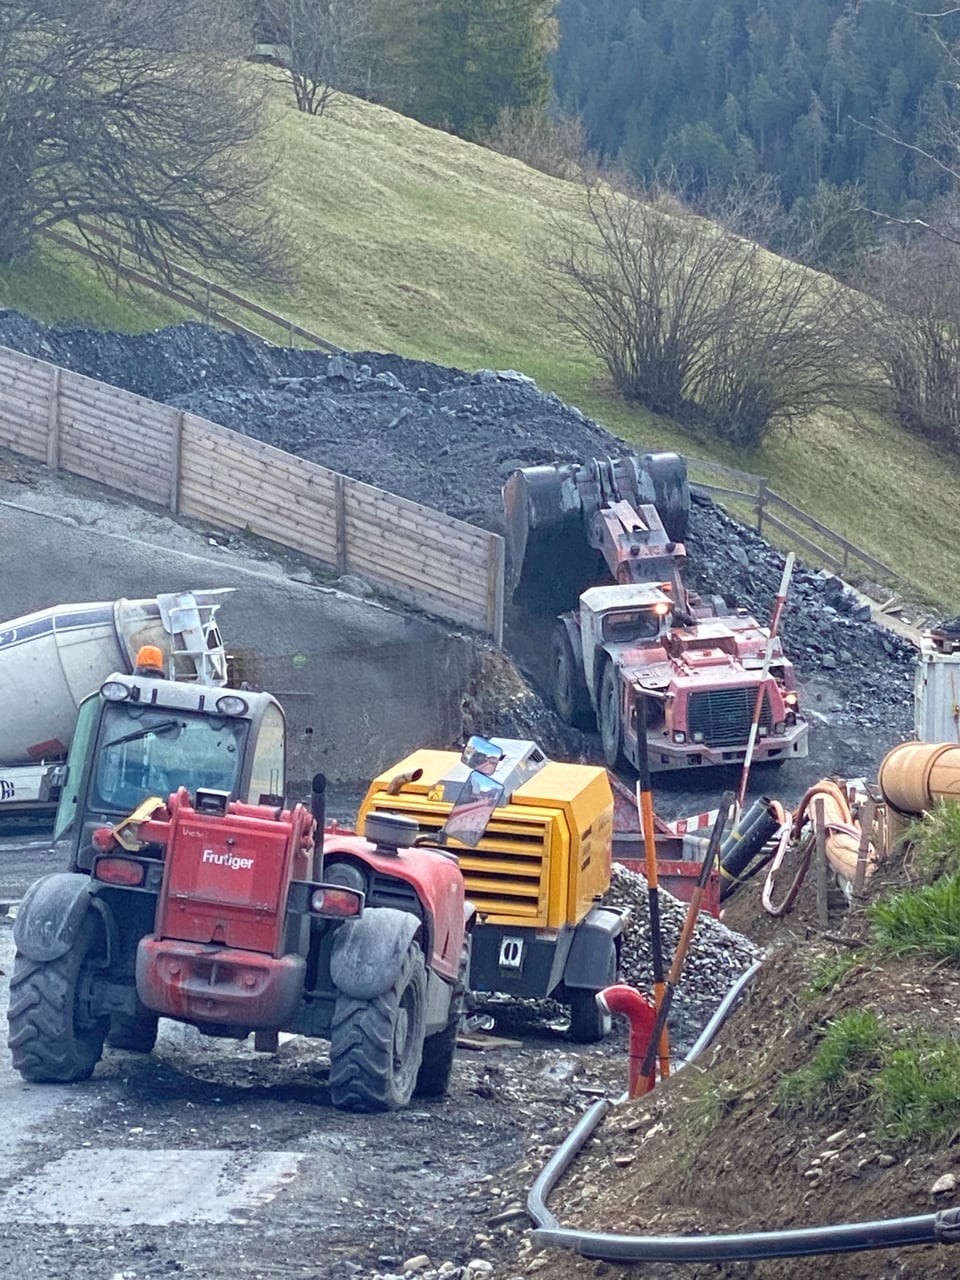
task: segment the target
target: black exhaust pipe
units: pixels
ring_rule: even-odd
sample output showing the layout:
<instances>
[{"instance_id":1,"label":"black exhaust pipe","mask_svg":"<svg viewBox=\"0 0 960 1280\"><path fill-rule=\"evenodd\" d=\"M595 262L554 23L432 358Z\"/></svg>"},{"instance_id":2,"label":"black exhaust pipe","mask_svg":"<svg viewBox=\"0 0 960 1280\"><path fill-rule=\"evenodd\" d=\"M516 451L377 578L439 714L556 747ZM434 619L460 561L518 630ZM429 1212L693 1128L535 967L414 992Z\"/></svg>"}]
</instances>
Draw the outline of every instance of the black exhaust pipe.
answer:
<instances>
[{"instance_id":1,"label":"black exhaust pipe","mask_svg":"<svg viewBox=\"0 0 960 1280\"><path fill-rule=\"evenodd\" d=\"M311 875L316 883L322 879L323 867L323 832L325 825L326 792L327 782L326 775L321 772L314 775L312 782L310 806L311 814L316 823L315 838Z\"/></svg>"}]
</instances>

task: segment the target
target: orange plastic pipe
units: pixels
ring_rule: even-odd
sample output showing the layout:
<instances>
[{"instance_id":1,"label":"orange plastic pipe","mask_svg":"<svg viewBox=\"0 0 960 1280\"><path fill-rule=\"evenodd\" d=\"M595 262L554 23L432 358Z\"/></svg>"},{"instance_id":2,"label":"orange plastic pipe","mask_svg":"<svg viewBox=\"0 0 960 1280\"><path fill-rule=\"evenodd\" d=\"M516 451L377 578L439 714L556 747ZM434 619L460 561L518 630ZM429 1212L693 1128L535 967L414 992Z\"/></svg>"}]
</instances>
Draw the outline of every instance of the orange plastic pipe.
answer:
<instances>
[{"instance_id":1,"label":"orange plastic pipe","mask_svg":"<svg viewBox=\"0 0 960 1280\"><path fill-rule=\"evenodd\" d=\"M938 801L952 800L960 802L960 744L934 744L918 742L906 742L895 747L883 758L878 773L878 780L885 800L898 814L917 815L932 809Z\"/></svg>"}]
</instances>

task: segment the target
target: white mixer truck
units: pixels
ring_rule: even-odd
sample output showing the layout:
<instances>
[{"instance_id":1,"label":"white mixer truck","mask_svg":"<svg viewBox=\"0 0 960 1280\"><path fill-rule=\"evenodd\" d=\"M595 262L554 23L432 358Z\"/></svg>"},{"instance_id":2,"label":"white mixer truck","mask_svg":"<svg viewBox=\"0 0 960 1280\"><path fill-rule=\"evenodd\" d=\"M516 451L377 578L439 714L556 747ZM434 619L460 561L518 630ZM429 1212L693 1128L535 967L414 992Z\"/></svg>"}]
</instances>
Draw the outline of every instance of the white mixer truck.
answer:
<instances>
[{"instance_id":1,"label":"white mixer truck","mask_svg":"<svg viewBox=\"0 0 960 1280\"><path fill-rule=\"evenodd\" d=\"M150 599L59 605L0 624L0 818L54 814L62 783L66 756L74 731L79 703L114 671L133 672L139 652L144 645L159 650L166 676L174 679L196 681L210 686L227 684L227 661L216 620L217 611L231 588L162 594Z\"/></svg>"}]
</instances>

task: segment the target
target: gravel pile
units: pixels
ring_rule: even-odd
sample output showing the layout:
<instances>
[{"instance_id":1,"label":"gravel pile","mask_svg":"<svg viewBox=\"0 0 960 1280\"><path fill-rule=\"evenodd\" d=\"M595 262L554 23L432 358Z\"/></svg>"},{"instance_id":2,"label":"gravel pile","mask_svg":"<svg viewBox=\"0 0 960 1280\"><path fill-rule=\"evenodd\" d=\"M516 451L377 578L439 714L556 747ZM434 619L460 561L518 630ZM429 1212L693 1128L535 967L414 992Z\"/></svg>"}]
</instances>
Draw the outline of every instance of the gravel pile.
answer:
<instances>
[{"instance_id":1,"label":"gravel pile","mask_svg":"<svg viewBox=\"0 0 960 1280\"><path fill-rule=\"evenodd\" d=\"M526 465L628 453L626 444L519 372L482 370L474 374L394 355L365 352L331 356L317 351L281 348L193 323L132 336L70 326L43 326L12 311L0 311L0 343L198 414L283 449L492 530L502 531L501 485L513 469ZM858 601L837 578L797 564L781 628L784 644L803 682L825 677L830 687L823 711L855 735L851 747L865 751L864 768L876 763L885 748L911 732L913 651L909 645L858 617ZM768 617L782 574L784 555L710 502L697 501L692 512L688 546L691 585L703 593L718 594L764 619Z\"/></svg>"},{"instance_id":2,"label":"gravel pile","mask_svg":"<svg viewBox=\"0 0 960 1280\"><path fill-rule=\"evenodd\" d=\"M760 949L742 935L733 932L713 916L701 911L691 939L680 980L672 1000L669 1020L672 1052L681 1054L689 1050L718 1006L737 980L761 955ZM621 979L628 985L650 994L653 990L652 953L648 885L643 876L614 862L612 884L606 898L612 905L629 908L630 918L621 957ZM687 905L664 891L658 897L665 973L669 970L687 912Z\"/></svg>"}]
</instances>

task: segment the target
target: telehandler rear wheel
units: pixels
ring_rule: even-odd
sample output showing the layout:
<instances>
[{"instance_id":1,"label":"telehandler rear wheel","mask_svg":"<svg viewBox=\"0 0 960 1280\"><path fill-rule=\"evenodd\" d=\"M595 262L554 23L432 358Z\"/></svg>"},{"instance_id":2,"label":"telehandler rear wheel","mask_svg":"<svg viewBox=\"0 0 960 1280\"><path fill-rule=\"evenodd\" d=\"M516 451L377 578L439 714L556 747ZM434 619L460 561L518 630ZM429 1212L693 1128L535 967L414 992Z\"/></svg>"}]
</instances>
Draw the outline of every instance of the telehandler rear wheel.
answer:
<instances>
[{"instance_id":1,"label":"telehandler rear wheel","mask_svg":"<svg viewBox=\"0 0 960 1280\"><path fill-rule=\"evenodd\" d=\"M335 1006L330 1039L330 1086L333 1105L340 1109L357 1112L379 1112L395 1110L406 1105L412 1096L422 1061L425 1027L426 977L422 953L416 943L410 943L396 982L383 994L368 1001L340 996Z\"/></svg>"},{"instance_id":2,"label":"telehandler rear wheel","mask_svg":"<svg viewBox=\"0 0 960 1280\"><path fill-rule=\"evenodd\" d=\"M127 1014L115 1014L111 1016L106 1042L109 1047L134 1052L149 1054L154 1048L158 1032L158 1016L144 1009L142 1013L133 1015Z\"/></svg>"},{"instance_id":3,"label":"telehandler rear wheel","mask_svg":"<svg viewBox=\"0 0 960 1280\"><path fill-rule=\"evenodd\" d=\"M551 639L551 667L553 700L558 714L565 723L582 730L590 731L595 729L596 721L588 690L565 627L560 623L554 627Z\"/></svg>"},{"instance_id":4,"label":"telehandler rear wheel","mask_svg":"<svg viewBox=\"0 0 960 1280\"><path fill-rule=\"evenodd\" d=\"M104 929L99 917L91 910L84 919L70 949L62 956L46 962L33 962L18 952L10 984L9 1021L9 1046L14 1067L26 1081L68 1083L88 1079L101 1056L109 1018L92 1016L89 1007L90 988L97 958L105 953Z\"/></svg>"},{"instance_id":5,"label":"telehandler rear wheel","mask_svg":"<svg viewBox=\"0 0 960 1280\"><path fill-rule=\"evenodd\" d=\"M620 709L621 691L616 665L611 661L607 661L603 671L600 688L598 720L604 759L608 768L614 770L625 764L622 748L621 713Z\"/></svg>"}]
</instances>

